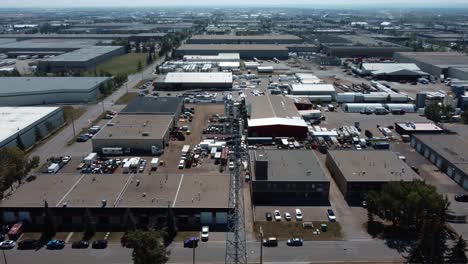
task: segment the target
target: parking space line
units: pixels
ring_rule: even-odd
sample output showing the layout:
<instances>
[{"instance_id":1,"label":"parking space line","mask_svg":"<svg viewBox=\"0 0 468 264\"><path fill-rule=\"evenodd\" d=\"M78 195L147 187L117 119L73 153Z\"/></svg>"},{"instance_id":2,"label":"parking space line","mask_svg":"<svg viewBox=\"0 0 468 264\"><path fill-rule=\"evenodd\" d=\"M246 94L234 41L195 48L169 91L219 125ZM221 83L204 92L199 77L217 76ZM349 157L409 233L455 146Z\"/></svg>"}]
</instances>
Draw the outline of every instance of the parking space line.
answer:
<instances>
[{"instance_id":1,"label":"parking space line","mask_svg":"<svg viewBox=\"0 0 468 264\"><path fill-rule=\"evenodd\" d=\"M181 186L184 176L184 174L181 174L181 178L179 182L179 183L175 196L172 206L173 207L174 207L177 200L178 196Z\"/></svg>"},{"instance_id":2,"label":"parking space line","mask_svg":"<svg viewBox=\"0 0 468 264\"><path fill-rule=\"evenodd\" d=\"M81 181L86 175L87 174L83 174L73 185L68 191L59 201L56 205L56 207L61 207L63 202L65 199L75 188Z\"/></svg>"},{"instance_id":3,"label":"parking space line","mask_svg":"<svg viewBox=\"0 0 468 264\"><path fill-rule=\"evenodd\" d=\"M124 192L125 192L134 176L133 172L128 178L127 181L120 192L119 193L114 202L113 206L116 207L120 200Z\"/></svg>"}]
</instances>

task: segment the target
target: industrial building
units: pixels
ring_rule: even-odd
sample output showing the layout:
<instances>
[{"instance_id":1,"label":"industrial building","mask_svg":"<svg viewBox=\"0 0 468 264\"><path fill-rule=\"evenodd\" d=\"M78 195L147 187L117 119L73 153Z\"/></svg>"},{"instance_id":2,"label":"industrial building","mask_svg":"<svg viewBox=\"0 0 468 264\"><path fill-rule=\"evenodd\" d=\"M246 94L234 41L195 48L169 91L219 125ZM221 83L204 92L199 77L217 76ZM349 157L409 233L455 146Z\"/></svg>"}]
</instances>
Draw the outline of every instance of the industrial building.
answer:
<instances>
[{"instance_id":1,"label":"industrial building","mask_svg":"<svg viewBox=\"0 0 468 264\"><path fill-rule=\"evenodd\" d=\"M183 102L182 98L176 97L142 97L138 96L133 99L122 111L121 109L120 115L137 115L141 114L146 115L164 115L179 116L182 110L183 106Z\"/></svg>"},{"instance_id":2,"label":"industrial building","mask_svg":"<svg viewBox=\"0 0 468 264\"><path fill-rule=\"evenodd\" d=\"M464 81L468 80L468 65L464 66L456 67L449 67L448 70L448 76L453 79L466 80Z\"/></svg>"},{"instance_id":3,"label":"industrial building","mask_svg":"<svg viewBox=\"0 0 468 264\"><path fill-rule=\"evenodd\" d=\"M0 107L0 148L17 146L21 148L27 149L34 145L34 144L50 134L54 130L58 127L63 124L64 120L63 111L60 107Z\"/></svg>"},{"instance_id":4,"label":"industrial building","mask_svg":"<svg viewBox=\"0 0 468 264\"><path fill-rule=\"evenodd\" d=\"M45 54L55 55L80 49L96 45L99 40L87 39L31 39L29 40L20 41L16 42L12 42L0 45L0 53L5 53L11 57L15 57L21 55L37 55L35 54L47 55Z\"/></svg>"},{"instance_id":5,"label":"industrial building","mask_svg":"<svg viewBox=\"0 0 468 264\"><path fill-rule=\"evenodd\" d=\"M61 40L86 39L109 40L123 39L127 39L133 41L137 40L141 41L154 40L158 40L162 38L168 34L164 33L149 33L127 34L91 34L88 33L84 34L0 34L0 39L8 38L19 41L25 40L40 39L57 39ZM0 41L0 43L4 43Z\"/></svg>"},{"instance_id":6,"label":"industrial building","mask_svg":"<svg viewBox=\"0 0 468 264\"><path fill-rule=\"evenodd\" d=\"M244 36L230 35L195 35L190 38L187 42L189 44L249 44L247 45L256 44L300 44L304 42L300 37L292 35L274 35L248 35Z\"/></svg>"},{"instance_id":7,"label":"industrial building","mask_svg":"<svg viewBox=\"0 0 468 264\"><path fill-rule=\"evenodd\" d=\"M399 133L401 135L424 134L439 134L443 132L443 129L431 122L398 122L400 123L395 123L395 131Z\"/></svg>"},{"instance_id":8,"label":"industrial building","mask_svg":"<svg viewBox=\"0 0 468 264\"><path fill-rule=\"evenodd\" d=\"M34 105L55 104L78 103L87 103L96 101L100 93L99 87L109 81L110 77L0 77L0 82L3 88L0 91L0 106L21 106Z\"/></svg>"},{"instance_id":9,"label":"industrial building","mask_svg":"<svg viewBox=\"0 0 468 264\"><path fill-rule=\"evenodd\" d=\"M241 56L237 53L220 53L220 54L209 56L211 55L203 55L205 56L199 55L187 55L183 56L183 60L189 62L235 62L239 62Z\"/></svg>"},{"instance_id":10,"label":"industrial building","mask_svg":"<svg viewBox=\"0 0 468 264\"><path fill-rule=\"evenodd\" d=\"M397 62L404 63L415 63L421 70L430 74L438 78L443 77L450 77L449 72L449 68L454 67L468 67L468 56L461 53L453 52L398 52L394 54L394 58Z\"/></svg>"},{"instance_id":11,"label":"industrial building","mask_svg":"<svg viewBox=\"0 0 468 264\"><path fill-rule=\"evenodd\" d=\"M399 159L396 153L390 151L380 150L329 150L326 159L326 165L346 200L351 204L359 204L364 200L367 193L372 190L380 190L386 184L393 181L412 181L420 178L406 163Z\"/></svg>"},{"instance_id":12,"label":"industrial building","mask_svg":"<svg viewBox=\"0 0 468 264\"><path fill-rule=\"evenodd\" d=\"M307 125L296 108L293 100L287 97L270 95L266 95L264 96L251 96L246 98L246 104L248 111L248 118L247 123L249 136L254 137L285 137L306 138L308 131Z\"/></svg>"},{"instance_id":13,"label":"industrial building","mask_svg":"<svg viewBox=\"0 0 468 264\"><path fill-rule=\"evenodd\" d=\"M241 59L251 59L255 58L262 59L271 59L275 58L280 59L288 59L288 49L285 45L263 44L253 44L249 45L233 44L185 44L180 47L176 50L175 55L179 57L182 57L186 55L217 55L220 53L239 53Z\"/></svg>"},{"instance_id":14,"label":"industrial building","mask_svg":"<svg viewBox=\"0 0 468 264\"><path fill-rule=\"evenodd\" d=\"M233 79L232 73L228 72L171 72L166 75L161 77L154 83L154 87L159 90L190 90L194 89L213 90L228 90L232 89Z\"/></svg>"},{"instance_id":15,"label":"industrial building","mask_svg":"<svg viewBox=\"0 0 468 264\"><path fill-rule=\"evenodd\" d=\"M272 150L259 150L251 151L250 155L251 159L251 166L253 172L252 183L252 200L254 204L285 204L292 205L305 204L309 205L316 204L327 204L328 200L330 180L325 176L324 169L321 165L316 155L313 151L303 150L282 150L274 149Z\"/></svg>"},{"instance_id":16,"label":"industrial building","mask_svg":"<svg viewBox=\"0 0 468 264\"><path fill-rule=\"evenodd\" d=\"M413 63L362 63L361 67L352 70L356 72L361 75L368 75L372 76L377 79L390 80L390 81L409 80L413 81L418 79L422 77L427 77L429 74L425 72L421 71L417 65Z\"/></svg>"},{"instance_id":17,"label":"industrial building","mask_svg":"<svg viewBox=\"0 0 468 264\"><path fill-rule=\"evenodd\" d=\"M463 136L452 134L445 134L443 135L413 135L411 138L411 146L415 148L417 152L418 152L433 163L437 167L451 178L466 190L468 191L468 140Z\"/></svg>"},{"instance_id":18,"label":"industrial building","mask_svg":"<svg viewBox=\"0 0 468 264\"><path fill-rule=\"evenodd\" d=\"M336 99L336 91L334 85L330 84L291 84L289 88L289 94L291 95L310 96L316 96L322 101L331 101Z\"/></svg>"},{"instance_id":19,"label":"industrial building","mask_svg":"<svg viewBox=\"0 0 468 264\"><path fill-rule=\"evenodd\" d=\"M94 152L102 153L104 148L118 149L117 152L122 153L131 153L135 154L140 153L153 153L156 147L158 149L164 149L165 145L169 142L169 136L175 121L173 115L152 115L141 114L137 115L118 115L115 117L92 138L92 144Z\"/></svg>"},{"instance_id":20,"label":"industrial building","mask_svg":"<svg viewBox=\"0 0 468 264\"><path fill-rule=\"evenodd\" d=\"M40 60L38 66L39 70L46 72L54 72L79 71L86 70L114 57L125 54L125 49L121 46L93 46L89 47L80 49L74 51L50 58Z\"/></svg>"}]
</instances>

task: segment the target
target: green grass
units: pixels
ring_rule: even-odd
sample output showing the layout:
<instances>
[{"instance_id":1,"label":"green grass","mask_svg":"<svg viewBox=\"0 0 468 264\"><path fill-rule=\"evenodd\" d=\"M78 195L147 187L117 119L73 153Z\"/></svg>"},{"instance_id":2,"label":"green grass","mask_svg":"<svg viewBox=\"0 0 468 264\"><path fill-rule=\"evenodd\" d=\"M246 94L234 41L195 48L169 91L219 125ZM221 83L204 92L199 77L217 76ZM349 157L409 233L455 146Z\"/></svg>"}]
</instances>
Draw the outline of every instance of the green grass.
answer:
<instances>
[{"instance_id":1,"label":"green grass","mask_svg":"<svg viewBox=\"0 0 468 264\"><path fill-rule=\"evenodd\" d=\"M185 240L186 238L191 237L198 237L200 236L200 232L196 231L178 231L177 235L174 239L175 242L181 242Z\"/></svg>"},{"instance_id":2,"label":"green grass","mask_svg":"<svg viewBox=\"0 0 468 264\"><path fill-rule=\"evenodd\" d=\"M138 96L138 93L137 93L129 92L131 93L127 93L122 96L117 100L115 104L128 104L134 97Z\"/></svg>"},{"instance_id":3,"label":"green grass","mask_svg":"<svg viewBox=\"0 0 468 264\"><path fill-rule=\"evenodd\" d=\"M254 225L254 230L255 230L257 239L260 239L259 231L261 226L263 230L264 237L276 237L278 240L283 241L293 237L297 237L301 238L305 240L343 240L340 223L334 222L325 222L313 221L313 229L304 229L301 222L276 222L272 221L270 222L256 222ZM319 229L322 222L328 225L328 232L321 232L319 235L313 234L313 230Z\"/></svg>"},{"instance_id":4,"label":"green grass","mask_svg":"<svg viewBox=\"0 0 468 264\"><path fill-rule=\"evenodd\" d=\"M102 63L95 67L96 68L85 72L83 76L94 76L95 70L98 74L102 71L108 72L112 75L115 76L120 74L124 74L129 75L138 72L138 64L140 61L143 68L146 64L147 53L129 53L112 59Z\"/></svg>"}]
</instances>

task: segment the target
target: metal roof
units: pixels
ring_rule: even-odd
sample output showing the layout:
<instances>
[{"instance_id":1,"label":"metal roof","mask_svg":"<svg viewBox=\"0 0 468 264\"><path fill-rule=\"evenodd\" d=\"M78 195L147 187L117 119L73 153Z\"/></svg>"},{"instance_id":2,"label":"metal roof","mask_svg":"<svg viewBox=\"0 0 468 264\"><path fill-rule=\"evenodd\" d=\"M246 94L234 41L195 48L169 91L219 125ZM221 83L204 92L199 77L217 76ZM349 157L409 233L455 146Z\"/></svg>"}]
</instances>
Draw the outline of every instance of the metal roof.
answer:
<instances>
[{"instance_id":1,"label":"metal roof","mask_svg":"<svg viewBox=\"0 0 468 264\"><path fill-rule=\"evenodd\" d=\"M406 75L410 74L423 75L428 75L428 74L420 70L420 69L416 64L412 63L363 63L362 65L362 69L369 72L374 75L382 75L397 74L401 74L405 73Z\"/></svg>"},{"instance_id":2,"label":"metal roof","mask_svg":"<svg viewBox=\"0 0 468 264\"><path fill-rule=\"evenodd\" d=\"M177 49L181 51L186 50L210 50L233 51L239 51L252 50L257 51L264 50L287 51L288 49L286 45L263 44L252 44L248 45L230 44L185 44Z\"/></svg>"},{"instance_id":3,"label":"metal roof","mask_svg":"<svg viewBox=\"0 0 468 264\"><path fill-rule=\"evenodd\" d=\"M45 59L41 61L54 62L67 62L71 61L75 62L82 61L88 61L111 52L118 50L122 48L122 46L90 46L92 47L87 47L70 52L57 56Z\"/></svg>"},{"instance_id":4,"label":"metal roof","mask_svg":"<svg viewBox=\"0 0 468 264\"><path fill-rule=\"evenodd\" d=\"M329 180L324 173L324 169L321 165L316 155L313 151L305 150L282 150L274 149L272 150L258 150L252 151L250 156L255 160L261 160L268 161L268 181L295 181L302 182L306 181L315 182L329 182Z\"/></svg>"},{"instance_id":5,"label":"metal roof","mask_svg":"<svg viewBox=\"0 0 468 264\"><path fill-rule=\"evenodd\" d=\"M15 42L8 43L0 45L0 50L9 50L28 49L35 50L39 49L50 50L70 50L83 48L91 46L97 44L98 40L88 39L30 39L32 40L27 40Z\"/></svg>"},{"instance_id":6,"label":"metal roof","mask_svg":"<svg viewBox=\"0 0 468 264\"><path fill-rule=\"evenodd\" d=\"M247 103L250 109L250 117L248 120L248 127L275 125L298 126L307 127L307 125L302 118L295 105L293 100L287 97L271 95L267 95L263 96L251 96L247 97Z\"/></svg>"},{"instance_id":7,"label":"metal roof","mask_svg":"<svg viewBox=\"0 0 468 264\"><path fill-rule=\"evenodd\" d=\"M246 40L301 40L301 38L297 36L291 35L290 35L268 34L270 35L250 35L246 36L226 35L195 35L191 37L191 39L202 40L239 40L241 41Z\"/></svg>"},{"instance_id":8,"label":"metal roof","mask_svg":"<svg viewBox=\"0 0 468 264\"><path fill-rule=\"evenodd\" d=\"M181 107L182 99L177 97L160 97L156 98L150 97L143 97L137 96L119 113L124 114L159 114L174 115Z\"/></svg>"},{"instance_id":9,"label":"metal roof","mask_svg":"<svg viewBox=\"0 0 468 264\"><path fill-rule=\"evenodd\" d=\"M109 77L0 77L0 83L2 88L0 90L0 97L9 96L20 95L20 96L46 93L65 92L89 92L97 88L100 84L109 80Z\"/></svg>"},{"instance_id":10,"label":"metal roof","mask_svg":"<svg viewBox=\"0 0 468 264\"><path fill-rule=\"evenodd\" d=\"M468 65L468 56L460 53L454 52L398 52L395 54L395 58L399 58L398 56L411 59L416 61L439 66L462 65Z\"/></svg>"},{"instance_id":11,"label":"metal roof","mask_svg":"<svg viewBox=\"0 0 468 264\"><path fill-rule=\"evenodd\" d=\"M224 83L228 84L233 82L232 72L171 72L166 75L164 82L167 83L201 83L199 84L206 83Z\"/></svg>"},{"instance_id":12,"label":"metal roof","mask_svg":"<svg viewBox=\"0 0 468 264\"><path fill-rule=\"evenodd\" d=\"M336 92L334 85L330 84L292 84L291 87L291 91L296 92Z\"/></svg>"}]
</instances>

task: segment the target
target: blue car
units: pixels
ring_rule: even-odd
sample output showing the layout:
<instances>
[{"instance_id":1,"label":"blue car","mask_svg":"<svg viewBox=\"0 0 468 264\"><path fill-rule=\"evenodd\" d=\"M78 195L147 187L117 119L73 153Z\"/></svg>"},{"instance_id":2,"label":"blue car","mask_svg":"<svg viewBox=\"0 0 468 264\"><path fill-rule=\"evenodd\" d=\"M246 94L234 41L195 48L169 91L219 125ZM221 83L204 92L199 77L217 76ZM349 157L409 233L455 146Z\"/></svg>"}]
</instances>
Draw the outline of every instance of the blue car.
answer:
<instances>
[{"instance_id":1,"label":"blue car","mask_svg":"<svg viewBox=\"0 0 468 264\"><path fill-rule=\"evenodd\" d=\"M190 237L184 240L184 248L196 248L198 245L199 238L195 237Z\"/></svg>"},{"instance_id":2,"label":"blue car","mask_svg":"<svg viewBox=\"0 0 468 264\"><path fill-rule=\"evenodd\" d=\"M55 240L50 240L46 245L47 249L63 249L65 246L65 242L63 240L59 240L53 239Z\"/></svg>"},{"instance_id":3,"label":"blue car","mask_svg":"<svg viewBox=\"0 0 468 264\"><path fill-rule=\"evenodd\" d=\"M86 134L84 134L80 135L77 139L77 142L86 142L89 138L90 137Z\"/></svg>"}]
</instances>

